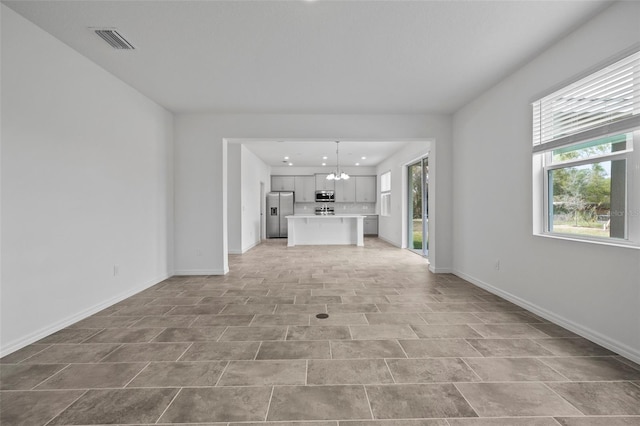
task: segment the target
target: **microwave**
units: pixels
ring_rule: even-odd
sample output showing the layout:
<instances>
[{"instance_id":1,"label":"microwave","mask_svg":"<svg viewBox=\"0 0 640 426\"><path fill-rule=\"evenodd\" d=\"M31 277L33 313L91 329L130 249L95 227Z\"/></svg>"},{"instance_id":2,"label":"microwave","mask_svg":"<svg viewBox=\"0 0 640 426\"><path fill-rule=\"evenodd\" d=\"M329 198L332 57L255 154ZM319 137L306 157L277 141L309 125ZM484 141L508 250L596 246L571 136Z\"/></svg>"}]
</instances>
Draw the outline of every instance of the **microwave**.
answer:
<instances>
[{"instance_id":1,"label":"microwave","mask_svg":"<svg viewBox=\"0 0 640 426\"><path fill-rule=\"evenodd\" d=\"M318 202L335 202L335 195L334 191L327 190L323 190L321 191L316 191L315 196L315 201Z\"/></svg>"}]
</instances>

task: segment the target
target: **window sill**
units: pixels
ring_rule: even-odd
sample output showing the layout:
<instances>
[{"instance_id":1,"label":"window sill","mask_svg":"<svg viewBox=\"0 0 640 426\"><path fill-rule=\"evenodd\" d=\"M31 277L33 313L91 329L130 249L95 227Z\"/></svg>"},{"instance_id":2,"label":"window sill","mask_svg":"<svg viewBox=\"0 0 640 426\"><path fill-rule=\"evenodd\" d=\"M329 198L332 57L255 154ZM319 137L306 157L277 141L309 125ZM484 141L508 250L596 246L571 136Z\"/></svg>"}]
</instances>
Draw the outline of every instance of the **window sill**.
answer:
<instances>
[{"instance_id":1,"label":"window sill","mask_svg":"<svg viewBox=\"0 0 640 426\"><path fill-rule=\"evenodd\" d=\"M630 243L615 241L608 241L596 239L581 238L577 238L570 235L564 234L556 234L534 233L533 236L538 237L553 239L557 239L561 240L570 241L582 243L602 245L630 249L640 250L640 246L634 243L628 242Z\"/></svg>"}]
</instances>

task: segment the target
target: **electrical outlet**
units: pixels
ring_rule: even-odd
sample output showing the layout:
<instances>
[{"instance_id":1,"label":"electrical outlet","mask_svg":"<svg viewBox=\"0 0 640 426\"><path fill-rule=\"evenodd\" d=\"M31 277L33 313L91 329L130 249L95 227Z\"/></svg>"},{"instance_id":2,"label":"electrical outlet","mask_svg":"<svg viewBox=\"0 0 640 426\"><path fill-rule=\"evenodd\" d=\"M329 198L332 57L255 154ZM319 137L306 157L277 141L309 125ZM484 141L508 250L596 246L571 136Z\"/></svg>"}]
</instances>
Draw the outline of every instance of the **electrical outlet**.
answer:
<instances>
[{"instance_id":1,"label":"electrical outlet","mask_svg":"<svg viewBox=\"0 0 640 426\"><path fill-rule=\"evenodd\" d=\"M500 269L500 260L498 259L495 261L494 268L497 271L501 270Z\"/></svg>"}]
</instances>

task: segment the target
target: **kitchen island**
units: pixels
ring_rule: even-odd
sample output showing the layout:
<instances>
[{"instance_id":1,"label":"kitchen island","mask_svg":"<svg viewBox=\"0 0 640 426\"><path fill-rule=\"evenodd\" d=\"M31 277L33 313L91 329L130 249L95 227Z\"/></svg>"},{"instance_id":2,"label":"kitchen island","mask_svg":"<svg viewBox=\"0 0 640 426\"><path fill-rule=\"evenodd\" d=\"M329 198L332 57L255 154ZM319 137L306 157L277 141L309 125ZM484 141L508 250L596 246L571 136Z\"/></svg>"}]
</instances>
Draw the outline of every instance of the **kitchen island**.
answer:
<instances>
[{"instance_id":1,"label":"kitchen island","mask_svg":"<svg viewBox=\"0 0 640 426\"><path fill-rule=\"evenodd\" d=\"M292 215L286 217L288 224L288 246L305 245L351 245L364 246L363 229L363 221L366 216L360 215Z\"/></svg>"}]
</instances>

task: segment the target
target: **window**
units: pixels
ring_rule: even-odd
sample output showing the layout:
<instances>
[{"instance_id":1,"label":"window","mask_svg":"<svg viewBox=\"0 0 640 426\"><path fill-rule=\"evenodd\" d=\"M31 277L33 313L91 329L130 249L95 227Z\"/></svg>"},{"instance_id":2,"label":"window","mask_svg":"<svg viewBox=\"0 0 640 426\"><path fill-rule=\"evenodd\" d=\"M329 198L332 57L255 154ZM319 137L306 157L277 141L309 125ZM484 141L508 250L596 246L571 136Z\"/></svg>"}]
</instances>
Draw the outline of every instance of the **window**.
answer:
<instances>
[{"instance_id":1,"label":"window","mask_svg":"<svg viewBox=\"0 0 640 426\"><path fill-rule=\"evenodd\" d=\"M636 52L533 103L534 194L542 200L543 217L540 222L542 234L557 235L581 240L604 241L640 246L640 52Z\"/></svg>"},{"instance_id":2,"label":"window","mask_svg":"<svg viewBox=\"0 0 640 426\"><path fill-rule=\"evenodd\" d=\"M381 198L381 207L380 212L381 216L391 216L391 172L389 171L382 174L380 178L381 180L380 188Z\"/></svg>"}]
</instances>

